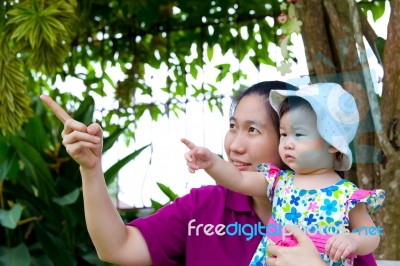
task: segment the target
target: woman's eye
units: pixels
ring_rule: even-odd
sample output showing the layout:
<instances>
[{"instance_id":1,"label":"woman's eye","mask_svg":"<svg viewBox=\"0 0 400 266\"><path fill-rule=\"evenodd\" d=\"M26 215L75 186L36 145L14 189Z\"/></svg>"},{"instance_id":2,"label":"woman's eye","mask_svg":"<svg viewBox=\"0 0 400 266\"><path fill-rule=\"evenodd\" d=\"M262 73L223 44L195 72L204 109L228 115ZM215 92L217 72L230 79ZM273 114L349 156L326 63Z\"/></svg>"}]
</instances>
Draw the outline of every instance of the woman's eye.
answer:
<instances>
[{"instance_id":1,"label":"woman's eye","mask_svg":"<svg viewBox=\"0 0 400 266\"><path fill-rule=\"evenodd\" d=\"M229 126L230 129L234 129L235 128L235 124L234 123L230 123Z\"/></svg>"},{"instance_id":2,"label":"woman's eye","mask_svg":"<svg viewBox=\"0 0 400 266\"><path fill-rule=\"evenodd\" d=\"M256 128L252 127L250 127L249 130L249 132L258 132L258 130Z\"/></svg>"}]
</instances>

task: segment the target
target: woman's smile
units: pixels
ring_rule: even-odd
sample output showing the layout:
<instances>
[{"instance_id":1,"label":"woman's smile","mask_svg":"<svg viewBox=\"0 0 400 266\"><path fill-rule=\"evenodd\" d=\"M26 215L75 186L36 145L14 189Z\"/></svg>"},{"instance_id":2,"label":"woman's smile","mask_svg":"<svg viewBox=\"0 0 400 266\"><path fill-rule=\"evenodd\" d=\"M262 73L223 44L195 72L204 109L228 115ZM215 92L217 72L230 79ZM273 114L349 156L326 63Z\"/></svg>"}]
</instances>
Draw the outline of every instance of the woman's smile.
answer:
<instances>
[{"instance_id":1,"label":"woman's smile","mask_svg":"<svg viewBox=\"0 0 400 266\"><path fill-rule=\"evenodd\" d=\"M232 160L230 160L233 165L240 171L248 171L249 167L250 168L252 164L243 162L238 160L230 159Z\"/></svg>"}]
</instances>

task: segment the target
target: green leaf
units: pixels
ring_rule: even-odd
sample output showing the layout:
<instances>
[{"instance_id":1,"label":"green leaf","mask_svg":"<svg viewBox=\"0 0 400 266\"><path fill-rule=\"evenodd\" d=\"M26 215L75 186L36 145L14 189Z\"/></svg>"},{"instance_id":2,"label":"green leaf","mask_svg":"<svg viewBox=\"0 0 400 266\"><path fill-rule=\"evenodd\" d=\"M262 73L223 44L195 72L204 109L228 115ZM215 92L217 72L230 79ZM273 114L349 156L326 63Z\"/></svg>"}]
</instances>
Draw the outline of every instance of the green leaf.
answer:
<instances>
[{"instance_id":1,"label":"green leaf","mask_svg":"<svg viewBox=\"0 0 400 266\"><path fill-rule=\"evenodd\" d=\"M210 62L211 62L211 61L213 57L214 50L213 47L208 45L207 48L207 57Z\"/></svg>"},{"instance_id":2,"label":"green leaf","mask_svg":"<svg viewBox=\"0 0 400 266\"><path fill-rule=\"evenodd\" d=\"M50 200L50 195L55 195L54 185L53 187L52 177L50 173L46 163L42 158L39 153L26 142L12 135L10 135L9 139L11 144L13 145L17 152L17 153L24 163L24 164L27 169L29 178L32 180L39 191L39 193L44 201L48 203Z\"/></svg>"},{"instance_id":3,"label":"green leaf","mask_svg":"<svg viewBox=\"0 0 400 266\"><path fill-rule=\"evenodd\" d=\"M54 266L54 263L45 255L41 255L39 254L31 257L31 261L30 266Z\"/></svg>"},{"instance_id":4,"label":"green leaf","mask_svg":"<svg viewBox=\"0 0 400 266\"><path fill-rule=\"evenodd\" d=\"M132 160L136 158L141 152L149 146L151 145L149 144L148 144L136 150L122 159L120 160L108 169L104 174L105 180L107 185L111 184L115 178L117 176L119 171L128 163Z\"/></svg>"},{"instance_id":5,"label":"green leaf","mask_svg":"<svg viewBox=\"0 0 400 266\"><path fill-rule=\"evenodd\" d=\"M50 7L49 7L41 11L40 14L41 16L45 16L58 15L60 14L60 11L56 8L52 6Z\"/></svg>"},{"instance_id":6,"label":"green leaf","mask_svg":"<svg viewBox=\"0 0 400 266\"><path fill-rule=\"evenodd\" d=\"M58 30L58 32L66 32L66 28L64 27L63 23L62 23L58 20L54 18L48 17L46 18L44 23L48 23L53 29Z\"/></svg>"},{"instance_id":7,"label":"green leaf","mask_svg":"<svg viewBox=\"0 0 400 266\"><path fill-rule=\"evenodd\" d=\"M54 198L53 196L53 202L54 202L61 206L64 206L75 203L77 200L80 194L81 189L80 188L76 188L71 192L61 197L57 198Z\"/></svg>"},{"instance_id":8,"label":"green leaf","mask_svg":"<svg viewBox=\"0 0 400 266\"><path fill-rule=\"evenodd\" d=\"M211 89L211 94L213 94L218 91L218 89L215 85L208 83L207 84Z\"/></svg>"},{"instance_id":9,"label":"green leaf","mask_svg":"<svg viewBox=\"0 0 400 266\"><path fill-rule=\"evenodd\" d=\"M108 81L108 82L112 87L113 88L115 89L115 85L111 78L110 77L106 72L103 72L103 78Z\"/></svg>"},{"instance_id":10,"label":"green leaf","mask_svg":"<svg viewBox=\"0 0 400 266\"><path fill-rule=\"evenodd\" d=\"M222 102L221 101L217 101L216 104L217 107L221 114L223 114L223 109Z\"/></svg>"},{"instance_id":11,"label":"green leaf","mask_svg":"<svg viewBox=\"0 0 400 266\"><path fill-rule=\"evenodd\" d=\"M210 101L207 102L209 108L212 113L213 110L213 106L214 106L212 102Z\"/></svg>"},{"instance_id":12,"label":"green leaf","mask_svg":"<svg viewBox=\"0 0 400 266\"><path fill-rule=\"evenodd\" d=\"M196 79L197 79L198 74L198 70L196 65L190 65L190 72L193 78Z\"/></svg>"},{"instance_id":13,"label":"green leaf","mask_svg":"<svg viewBox=\"0 0 400 266\"><path fill-rule=\"evenodd\" d=\"M18 27L16 28L15 29L11 37L11 39L15 39L18 41L19 41L25 37L26 37L27 33L31 31L32 29L32 25L31 21L25 21L21 23L20 23Z\"/></svg>"},{"instance_id":14,"label":"green leaf","mask_svg":"<svg viewBox=\"0 0 400 266\"><path fill-rule=\"evenodd\" d=\"M216 79L217 82L222 81L226 76L229 72L230 70L230 64L221 64L217 66L215 66L219 68L221 72L218 75Z\"/></svg>"},{"instance_id":15,"label":"green leaf","mask_svg":"<svg viewBox=\"0 0 400 266\"><path fill-rule=\"evenodd\" d=\"M125 130L124 128L119 128L114 131L108 137L103 139L103 153L104 153L110 149L118 139L119 137Z\"/></svg>"},{"instance_id":16,"label":"green leaf","mask_svg":"<svg viewBox=\"0 0 400 266\"><path fill-rule=\"evenodd\" d=\"M146 105L142 104L140 104L136 106L135 111L135 115L136 119L139 119L143 114L146 109Z\"/></svg>"},{"instance_id":17,"label":"green leaf","mask_svg":"<svg viewBox=\"0 0 400 266\"><path fill-rule=\"evenodd\" d=\"M83 123L87 125L91 124L93 121L93 116L95 105L93 98L91 96L87 96L81 104L78 109L74 114L74 119Z\"/></svg>"},{"instance_id":18,"label":"green leaf","mask_svg":"<svg viewBox=\"0 0 400 266\"><path fill-rule=\"evenodd\" d=\"M176 88L176 95L179 96L185 96L186 94L186 88L185 84L181 84L179 83Z\"/></svg>"},{"instance_id":19,"label":"green leaf","mask_svg":"<svg viewBox=\"0 0 400 266\"><path fill-rule=\"evenodd\" d=\"M14 229L17 227L17 223L19 222L22 212L22 206L18 203L17 203L9 210L0 209L0 221L1 225L5 227L10 229Z\"/></svg>"},{"instance_id":20,"label":"green leaf","mask_svg":"<svg viewBox=\"0 0 400 266\"><path fill-rule=\"evenodd\" d=\"M388 1L373 1L369 2L365 1L366 2L360 2L356 4L362 9L362 10L365 15L368 15L368 11L371 11L373 18L374 22L375 22L380 18L382 17L385 12L385 3Z\"/></svg>"},{"instance_id":21,"label":"green leaf","mask_svg":"<svg viewBox=\"0 0 400 266\"><path fill-rule=\"evenodd\" d=\"M0 183L4 181L7 177L12 165L13 161L5 160L1 160L0 158ZM15 157L13 157L12 160L14 159L15 161ZM0 150L1 152L1 148Z\"/></svg>"},{"instance_id":22,"label":"green leaf","mask_svg":"<svg viewBox=\"0 0 400 266\"><path fill-rule=\"evenodd\" d=\"M8 158L10 157L10 150L7 144L2 135L1 133L0 136L0 183L5 180L10 170L12 163L11 163L15 157L11 158L11 162Z\"/></svg>"},{"instance_id":23,"label":"green leaf","mask_svg":"<svg viewBox=\"0 0 400 266\"><path fill-rule=\"evenodd\" d=\"M163 204L159 203L159 202L152 199L150 199L152 208L153 208L155 212L164 206Z\"/></svg>"},{"instance_id":24,"label":"green leaf","mask_svg":"<svg viewBox=\"0 0 400 266\"><path fill-rule=\"evenodd\" d=\"M11 158L3 161L0 160L0 183L6 179L8 178L10 180L15 182L16 172L18 172L18 162L15 154L13 154Z\"/></svg>"},{"instance_id":25,"label":"green leaf","mask_svg":"<svg viewBox=\"0 0 400 266\"><path fill-rule=\"evenodd\" d=\"M31 259L28 248L27 247L24 243L22 243L17 246L13 248L1 247L0 248L0 265L15 266L30 266L31 260Z\"/></svg>"},{"instance_id":26,"label":"green leaf","mask_svg":"<svg viewBox=\"0 0 400 266\"><path fill-rule=\"evenodd\" d=\"M170 189L170 188L165 185L161 183L157 182L158 187L159 187L164 194L168 197L170 201L172 201L178 197L179 196Z\"/></svg>"},{"instance_id":27,"label":"green leaf","mask_svg":"<svg viewBox=\"0 0 400 266\"><path fill-rule=\"evenodd\" d=\"M37 150L37 151L42 152L48 147L50 142L48 138L48 136L43 126L43 122L41 120L39 116L33 116L28 122L25 127L26 137L27 140L30 145Z\"/></svg>"},{"instance_id":28,"label":"green leaf","mask_svg":"<svg viewBox=\"0 0 400 266\"><path fill-rule=\"evenodd\" d=\"M101 261L98 256L96 252L94 251L92 252L91 252L82 256L82 257L84 260L92 265L100 266L104 266L107 265L106 263Z\"/></svg>"},{"instance_id":29,"label":"green leaf","mask_svg":"<svg viewBox=\"0 0 400 266\"><path fill-rule=\"evenodd\" d=\"M35 223L35 231L42 247L46 253L56 265L65 266L73 266L78 265L66 245L65 241L59 237L52 234L44 229L40 223Z\"/></svg>"},{"instance_id":30,"label":"green leaf","mask_svg":"<svg viewBox=\"0 0 400 266\"><path fill-rule=\"evenodd\" d=\"M379 63L383 66L383 64L384 56L383 58L384 52L384 47L386 40L380 37L378 37L375 41L375 46L378 53L378 59Z\"/></svg>"}]
</instances>

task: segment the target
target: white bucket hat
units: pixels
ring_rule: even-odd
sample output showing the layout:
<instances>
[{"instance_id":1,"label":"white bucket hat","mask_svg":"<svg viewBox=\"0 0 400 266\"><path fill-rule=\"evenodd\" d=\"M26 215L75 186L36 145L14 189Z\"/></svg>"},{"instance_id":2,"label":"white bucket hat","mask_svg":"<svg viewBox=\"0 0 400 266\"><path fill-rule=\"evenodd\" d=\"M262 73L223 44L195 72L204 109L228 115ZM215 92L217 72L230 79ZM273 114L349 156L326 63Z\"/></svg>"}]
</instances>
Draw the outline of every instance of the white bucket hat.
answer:
<instances>
[{"instance_id":1,"label":"white bucket hat","mask_svg":"<svg viewBox=\"0 0 400 266\"><path fill-rule=\"evenodd\" d=\"M334 170L345 171L350 169L352 162L352 154L348 144L352 141L356 134L359 122L359 115L356 103L352 95L343 89L339 84L331 83L319 83L303 87L296 91L286 90L271 90L269 98L271 105L276 112L279 112L281 103L288 97L296 96L308 101L315 112L317 119L317 127L320 134L323 139L342 153L343 157L339 160L335 158L333 165Z\"/></svg>"}]
</instances>

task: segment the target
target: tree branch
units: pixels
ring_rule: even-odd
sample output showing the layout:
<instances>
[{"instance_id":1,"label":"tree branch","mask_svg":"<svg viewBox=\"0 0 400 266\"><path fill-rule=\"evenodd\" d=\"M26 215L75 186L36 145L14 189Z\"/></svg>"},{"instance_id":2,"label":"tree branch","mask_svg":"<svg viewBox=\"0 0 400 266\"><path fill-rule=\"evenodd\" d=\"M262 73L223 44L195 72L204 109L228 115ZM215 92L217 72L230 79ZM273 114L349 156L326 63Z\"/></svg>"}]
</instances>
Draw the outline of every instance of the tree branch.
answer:
<instances>
[{"instance_id":1,"label":"tree branch","mask_svg":"<svg viewBox=\"0 0 400 266\"><path fill-rule=\"evenodd\" d=\"M376 47L375 42L378 37L376 33L372 27L371 26L364 14L359 6L357 4L357 8L361 24L362 30L362 32L368 42L380 65L383 66L383 64L380 57Z\"/></svg>"},{"instance_id":2,"label":"tree branch","mask_svg":"<svg viewBox=\"0 0 400 266\"><path fill-rule=\"evenodd\" d=\"M382 127L382 122L380 108L374 88L372 78L369 69L368 60L360 60L362 65L363 72L366 86L367 93L370 105L372 120L373 118L374 127L377 133L378 140L386 156L391 156L395 154L395 151L391 145L389 140ZM354 31L355 39L357 43L361 58L363 57L367 58L366 53L365 47L363 41L363 37L361 29L361 23L359 18L358 11L353 0L348 0L349 11L351 15L352 20L352 24Z\"/></svg>"}]
</instances>

